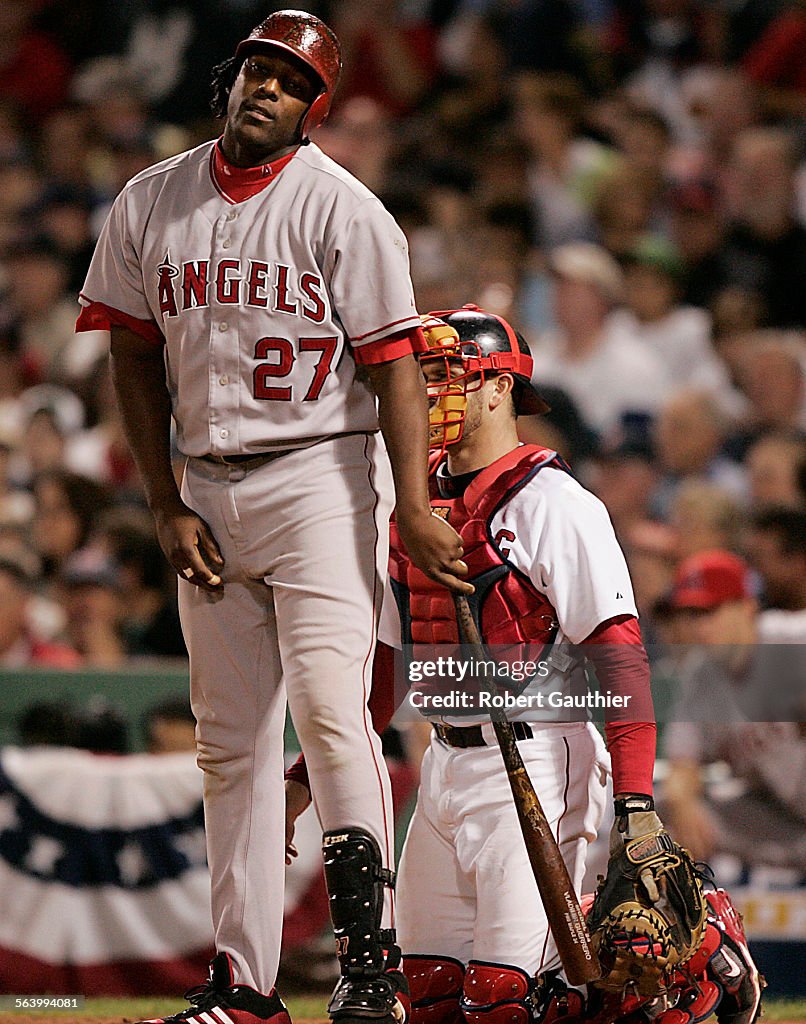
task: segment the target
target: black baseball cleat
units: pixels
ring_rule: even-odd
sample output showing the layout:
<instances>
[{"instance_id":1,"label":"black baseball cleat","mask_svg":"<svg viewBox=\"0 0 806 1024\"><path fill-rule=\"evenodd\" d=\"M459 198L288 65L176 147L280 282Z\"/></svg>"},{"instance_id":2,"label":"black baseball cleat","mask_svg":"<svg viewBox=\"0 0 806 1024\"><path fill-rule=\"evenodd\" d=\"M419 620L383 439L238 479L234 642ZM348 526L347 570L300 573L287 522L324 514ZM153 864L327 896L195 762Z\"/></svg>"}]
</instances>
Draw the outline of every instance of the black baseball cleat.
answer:
<instances>
[{"instance_id":1,"label":"black baseball cleat","mask_svg":"<svg viewBox=\"0 0 806 1024\"><path fill-rule=\"evenodd\" d=\"M185 996L191 1005L188 1009L172 1015L139 1022L139 1024L266 1024L292 1024L286 1007L274 989L269 995L264 995L249 986L235 984L231 957L225 953L220 953L210 962L209 982L188 991Z\"/></svg>"},{"instance_id":2,"label":"black baseball cleat","mask_svg":"<svg viewBox=\"0 0 806 1024\"><path fill-rule=\"evenodd\" d=\"M328 1005L328 1015L335 1024L405 1024L409 1016L410 1004L407 980L399 970L389 970L376 978L361 978L351 979L344 977L340 979Z\"/></svg>"}]
</instances>

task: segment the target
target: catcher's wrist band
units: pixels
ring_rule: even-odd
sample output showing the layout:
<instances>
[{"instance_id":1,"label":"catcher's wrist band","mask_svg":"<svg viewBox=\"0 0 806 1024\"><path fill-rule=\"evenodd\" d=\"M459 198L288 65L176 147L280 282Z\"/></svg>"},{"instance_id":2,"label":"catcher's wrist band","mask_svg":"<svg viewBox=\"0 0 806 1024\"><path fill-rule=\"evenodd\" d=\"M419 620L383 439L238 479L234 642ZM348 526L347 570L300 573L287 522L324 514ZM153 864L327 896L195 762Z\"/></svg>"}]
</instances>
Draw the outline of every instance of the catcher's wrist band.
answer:
<instances>
[{"instance_id":1,"label":"catcher's wrist band","mask_svg":"<svg viewBox=\"0 0 806 1024\"><path fill-rule=\"evenodd\" d=\"M614 808L616 817L619 818L632 813L653 811L655 806L653 796L637 794L629 794L614 798Z\"/></svg>"}]
</instances>

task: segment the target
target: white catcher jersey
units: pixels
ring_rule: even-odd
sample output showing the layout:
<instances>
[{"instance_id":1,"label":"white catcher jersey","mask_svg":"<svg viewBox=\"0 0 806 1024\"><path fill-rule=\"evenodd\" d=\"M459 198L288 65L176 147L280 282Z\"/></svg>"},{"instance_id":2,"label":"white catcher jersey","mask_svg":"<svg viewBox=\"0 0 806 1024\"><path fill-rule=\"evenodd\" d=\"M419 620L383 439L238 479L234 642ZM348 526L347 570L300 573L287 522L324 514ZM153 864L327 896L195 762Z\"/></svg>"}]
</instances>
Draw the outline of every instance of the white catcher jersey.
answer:
<instances>
[{"instance_id":1,"label":"white catcher jersey","mask_svg":"<svg viewBox=\"0 0 806 1024\"><path fill-rule=\"evenodd\" d=\"M84 305L100 302L136 320L153 322L164 337L167 374L180 451L189 456L253 453L304 446L328 435L378 429L375 399L367 384L355 378L362 348L395 333L419 326L409 273L408 248L403 232L373 194L313 144L301 146L264 190L236 204L217 187L212 174L214 141L146 169L128 183L117 198L101 234L80 300Z\"/></svg>"},{"instance_id":2,"label":"white catcher jersey","mask_svg":"<svg viewBox=\"0 0 806 1024\"><path fill-rule=\"evenodd\" d=\"M606 508L598 498L582 486L572 475L557 468L544 467L497 512L490 521L491 533L509 562L528 577L537 590L546 595L555 610L561 632L556 642L582 643L603 621L623 615L638 616L629 571Z\"/></svg>"}]
</instances>

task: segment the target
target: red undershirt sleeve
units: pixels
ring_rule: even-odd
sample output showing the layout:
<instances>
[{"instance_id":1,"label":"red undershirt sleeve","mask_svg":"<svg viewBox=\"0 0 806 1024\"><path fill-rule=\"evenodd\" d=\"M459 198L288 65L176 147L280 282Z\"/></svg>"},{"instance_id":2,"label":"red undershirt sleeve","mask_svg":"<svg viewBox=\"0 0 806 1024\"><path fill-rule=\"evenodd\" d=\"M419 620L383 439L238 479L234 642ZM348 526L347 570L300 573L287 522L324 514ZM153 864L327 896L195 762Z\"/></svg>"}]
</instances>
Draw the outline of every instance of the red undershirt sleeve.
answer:
<instances>
[{"instance_id":1,"label":"red undershirt sleeve","mask_svg":"<svg viewBox=\"0 0 806 1024\"><path fill-rule=\"evenodd\" d=\"M656 744L656 729L650 682L649 662L642 640L637 619L633 616L619 616L600 624L583 642L585 653L594 666L601 690L628 699L624 708L609 708L606 715L605 734L612 761L614 793L631 793L652 795Z\"/></svg>"},{"instance_id":2,"label":"red undershirt sleeve","mask_svg":"<svg viewBox=\"0 0 806 1024\"><path fill-rule=\"evenodd\" d=\"M294 763L287 768L285 774L285 780L296 782L304 786L310 791L310 785L308 777L307 766L305 762L304 754L301 751Z\"/></svg>"}]
</instances>

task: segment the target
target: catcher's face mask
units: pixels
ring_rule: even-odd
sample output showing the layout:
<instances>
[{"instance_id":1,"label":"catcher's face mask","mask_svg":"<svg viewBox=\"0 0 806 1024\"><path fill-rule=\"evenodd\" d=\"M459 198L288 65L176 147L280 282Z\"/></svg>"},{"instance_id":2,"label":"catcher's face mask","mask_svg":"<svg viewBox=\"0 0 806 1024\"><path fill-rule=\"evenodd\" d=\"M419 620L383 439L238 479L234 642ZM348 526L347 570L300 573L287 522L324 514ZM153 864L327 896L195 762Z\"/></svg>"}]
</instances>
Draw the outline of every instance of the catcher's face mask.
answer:
<instances>
[{"instance_id":1,"label":"catcher's face mask","mask_svg":"<svg viewBox=\"0 0 806 1024\"><path fill-rule=\"evenodd\" d=\"M426 379L429 404L429 447L431 451L443 452L447 447L460 441L463 435L467 409L467 394L481 389L485 379L484 372L477 359L467 355L467 343L463 346L455 329L431 314L421 317L424 336L430 348L418 357Z\"/></svg>"}]
</instances>

